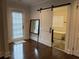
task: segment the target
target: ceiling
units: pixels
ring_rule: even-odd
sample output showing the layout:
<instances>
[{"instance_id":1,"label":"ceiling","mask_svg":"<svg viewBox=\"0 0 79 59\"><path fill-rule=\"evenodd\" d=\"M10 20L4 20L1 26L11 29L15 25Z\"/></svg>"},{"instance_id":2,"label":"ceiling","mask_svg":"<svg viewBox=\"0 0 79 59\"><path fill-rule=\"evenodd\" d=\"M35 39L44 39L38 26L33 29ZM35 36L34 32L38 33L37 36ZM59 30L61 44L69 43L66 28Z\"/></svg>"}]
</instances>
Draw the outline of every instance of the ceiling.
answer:
<instances>
[{"instance_id":1,"label":"ceiling","mask_svg":"<svg viewBox=\"0 0 79 59\"><path fill-rule=\"evenodd\" d=\"M50 1L52 0L8 0L8 2L17 2L25 4L32 6L43 3Z\"/></svg>"},{"instance_id":2,"label":"ceiling","mask_svg":"<svg viewBox=\"0 0 79 59\"><path fill-rule=\"evenodd\" d=\"M8 2L16 2L21 3L25 5L34 6L40 5L46 3L50 2L49 3L49 5L51 1L52 4L58 3L56 4L63 2L61 3L71 2L73 0L8 0Z\"/></svg>"}]
</instances>

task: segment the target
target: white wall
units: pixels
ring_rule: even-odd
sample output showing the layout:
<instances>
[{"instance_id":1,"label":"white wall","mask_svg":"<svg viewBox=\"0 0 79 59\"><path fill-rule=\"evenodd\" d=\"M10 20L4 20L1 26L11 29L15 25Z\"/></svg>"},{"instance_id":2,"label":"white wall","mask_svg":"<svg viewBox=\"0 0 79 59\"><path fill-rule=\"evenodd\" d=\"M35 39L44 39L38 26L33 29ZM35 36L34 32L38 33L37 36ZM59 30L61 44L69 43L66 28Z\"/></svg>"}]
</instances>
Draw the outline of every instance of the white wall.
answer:
<instances>
[{"instance_id":1,"label":"white wall","mask_svg":"<svg viewBox=\"0 0 79 59\"><path fill-rule=\"evenodd\" d=\"M4 0L0 0L0 5L1 3L0 8L0 57L5 56L6 56L7 52L9 51L8 47L8 43L7 32L7 27L6 22L7 18L6 13L7 9L6 8L6 1Z\"/></svg>"},{"instance_id":2,"label":"white wall","mask_svg":"<svg viewBox=\"0 0 79 59\"><path fill-rule=\"evenodd\" d=\"M11 30L10 26L11 28L10 23L9 21L11 20L11 17L10 13L12 9L16 9L18 11L19 10L23 11L24 15L24 39L29 39L29 20L30 18L29 7L20 3L12 2L8 2L7 10L7 14L8 20L7 19L8 23L8 35L9 33L8 38L10 43L12 41L11 38L12 40L11 33L11 32L10 28Z\"/></svg>"},{"instance_id":3,"label":"white wall","mask_svg":"<svg viewBox=\"0 0 79 59\"><path fill-rule=\"evenodd\" d=\"M77 12L78 14L77 9L78 11L77 5L78 1L77 3L78 0L74 0L72 4L72 8L71 6L72 10L71 13L72 15L71 20L72 18L71 23L72 26L70 27L71 29L70 34L70 38L68 47L70 50L71 54L73 54L79 57L79 52L78 54L79 49L77 49L78 47L78 36L77 38L78 34L78 30L77 32L78 27L76 26L79 26L78 23L77 15L78 17ZM77 39L77 43L76 41ZM76 44L77 44L77 45L76 46ZM71 48L70 49L70 47L71 47Z\"/></svg>"}]
</instances>

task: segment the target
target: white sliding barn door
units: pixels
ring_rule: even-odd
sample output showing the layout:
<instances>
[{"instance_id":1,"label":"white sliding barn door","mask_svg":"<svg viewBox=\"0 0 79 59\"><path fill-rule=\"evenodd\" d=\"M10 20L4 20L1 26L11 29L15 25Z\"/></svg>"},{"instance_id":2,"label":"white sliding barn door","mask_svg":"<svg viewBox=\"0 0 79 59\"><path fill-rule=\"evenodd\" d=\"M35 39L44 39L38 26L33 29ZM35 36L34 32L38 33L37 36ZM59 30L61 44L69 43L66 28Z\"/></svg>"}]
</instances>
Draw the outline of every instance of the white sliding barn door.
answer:
<instances>
[{"instance_id":1,"label":"white sliding barn door","mask_svg":"<svg viewBox=\"0 0 79 59\"><path fill-rule=\"evenodd\" d=\"M45 9L47 10L42 10L40 13L40 31L39 42L40 42L46 45L51 47L51 34L52 22L52 17L53 13L52 13L51 9Z\"/></svg>"}]
</instances>

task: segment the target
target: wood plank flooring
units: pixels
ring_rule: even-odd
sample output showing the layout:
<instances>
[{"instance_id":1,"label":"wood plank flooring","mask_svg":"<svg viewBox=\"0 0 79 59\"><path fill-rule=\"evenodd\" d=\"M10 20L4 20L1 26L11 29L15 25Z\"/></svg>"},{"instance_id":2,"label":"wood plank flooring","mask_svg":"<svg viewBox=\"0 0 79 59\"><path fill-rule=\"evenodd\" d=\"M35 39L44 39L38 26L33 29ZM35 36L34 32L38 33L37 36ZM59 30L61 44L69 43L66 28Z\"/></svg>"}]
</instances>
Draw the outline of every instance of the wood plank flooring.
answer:
<instances>
[{"instance_id":1,"label":"wood plank flooring","mask_svg":"<svg viewBox=\"0 0 79 59\"><path fill-rule=\"evenodd\" d=\"M11 58L6 58L9 59L79 59L79 58L71 55L69 55L54 48L51 48L42 44L38 43L38 44L34 41L31 40L27 41L23 43L15 44L11 44L10 46L11 50L10 48L11 52Z\"/></svg>"}]
</instances>

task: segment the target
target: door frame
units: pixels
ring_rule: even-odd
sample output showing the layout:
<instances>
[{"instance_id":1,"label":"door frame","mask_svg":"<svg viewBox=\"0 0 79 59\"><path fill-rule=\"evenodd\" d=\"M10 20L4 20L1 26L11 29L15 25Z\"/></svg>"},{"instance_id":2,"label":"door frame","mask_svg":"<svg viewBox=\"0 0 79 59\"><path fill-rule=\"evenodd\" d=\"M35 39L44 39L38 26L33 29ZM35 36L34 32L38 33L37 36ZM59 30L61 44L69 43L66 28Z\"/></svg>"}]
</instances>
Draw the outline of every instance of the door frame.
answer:
<instances>
[{"instance_id":1,"label":"door frame","mask_svg":"<svg viewBox=\"0 0 79 59\"><path fill-rule=\"evenodd\" d=\"M64 6L68 6L68 11L67 22L66 29L65 42L65 50L64 50L57 48L58 50L68 53L70 53L70 50L68 50L69 46L70 33L71 26L70 28L71 24L71 4L67 4L69 5L61 5L53 8L55 8Z\"/></svg>"},{"instance_id":2,"label":"door frame","mask_svg":"<svg viewBox=\"0 0 79 59\"><path fill-rule=\"evenodd\" d=\"M79 18L78 14L79 16L79 1L77 0L75 1L74 2L74 21L75 19L74 23L75 25L74 26L75 30L74 28L74 34L75 38L74 39L76 40L73 40L74 45L73 46L72 55L74 55L78 57L79 57L79 49L77 49L78 47L79 39L78 35L79 37L79 26L78 28L79 22L78 24L79 20L78 18Z\"/></svg>"},{"instance_id":3,"label":"door frame","mask_svg":"<svg viewBox=\"0 0 79 59\"><path fill-rule=\"evenodd\" d=\"M14 41L12 38L12 16L11 15L12 11L21 12L22 12L23 16L23 26L26 27L24 26L25 24L25 11L22 9L17 8L19 9L16 8L8 8L7 14L7 18L8 30L8 42L10 43ZM25 28L23 30L23 35L24 37L23 37L25 40Z\"/></svg>"},{"instance_id":4,"label":"door frame","mask_svg":"<svg viewBox=\"0 0 79 59\"><path fill-rule=\"evenodd\" d=\"M68 5L68 12L67 16L68 14L67 18L68 16L67 21L66 29L65 42L65 51L63 52L70 53L71 53L69 49L69 43L70 44L69 40L70 42L71 30L71 21L72 23L71 16L72 16L71 13L72 13L71 10L71 5L72 4ZM71 49L72 47L73 46L70 47Z\"/></svg>"}]
</instances>

